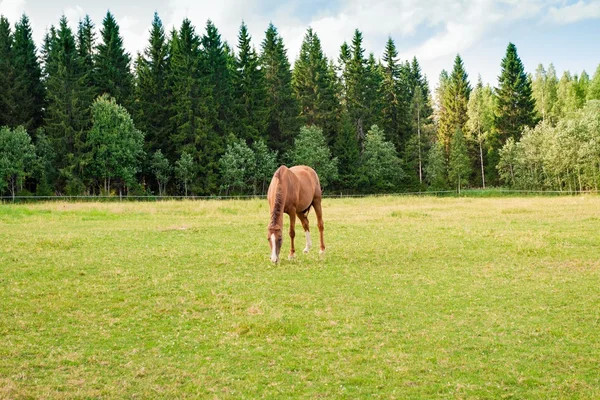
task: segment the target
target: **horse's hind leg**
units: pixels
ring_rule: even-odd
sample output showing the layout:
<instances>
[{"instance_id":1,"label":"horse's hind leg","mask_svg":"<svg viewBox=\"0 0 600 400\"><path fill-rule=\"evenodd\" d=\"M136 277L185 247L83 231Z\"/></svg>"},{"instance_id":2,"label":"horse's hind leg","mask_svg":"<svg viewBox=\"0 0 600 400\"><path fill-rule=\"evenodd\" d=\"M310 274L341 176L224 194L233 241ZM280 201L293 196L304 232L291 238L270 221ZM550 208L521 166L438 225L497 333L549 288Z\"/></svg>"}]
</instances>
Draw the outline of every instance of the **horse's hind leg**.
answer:
<instances>
[{"instance_id":1,"label":"horse's hind leg","mask_svg":"<svg viewBox=\"0 0 600 400\"><path fill-rule=\"evenodd\" d=\"M304 249L304 253L308 253L312 245L309 228L309 222L307 217L308 213L308 211L304 212L306 213L297 213L297 215L301 222L304 230L305 231L306 241L306 245Z\"/></svg>"},{"instance_id":2,"label":"horse's hind leg","mask_svg":"<svg viewBox=\"0 0 600 400\"><path fill-rule=\"evenodd\" d=\"M295 213L291 213L289 214L290 220L290 224L289 233L291 241L291 246L290 250L289 259L293 259L295 256L294 237L295 239L295 221L296 215Z\"/></svg>"},{"instance_id":3,"label":"horse's hind leg","mask_svg":"<svg viewBox=\"0 0 600 400\"><path fill-rule=\"evenodd\" d=\"M317 218L317 225L319 230L320 238L320 252L321 254L325 252L324 235L323 237L324 225L322 215L321 198L315 198L313 202L313 207L314 207Z\"/></svg>"}]
</instances>

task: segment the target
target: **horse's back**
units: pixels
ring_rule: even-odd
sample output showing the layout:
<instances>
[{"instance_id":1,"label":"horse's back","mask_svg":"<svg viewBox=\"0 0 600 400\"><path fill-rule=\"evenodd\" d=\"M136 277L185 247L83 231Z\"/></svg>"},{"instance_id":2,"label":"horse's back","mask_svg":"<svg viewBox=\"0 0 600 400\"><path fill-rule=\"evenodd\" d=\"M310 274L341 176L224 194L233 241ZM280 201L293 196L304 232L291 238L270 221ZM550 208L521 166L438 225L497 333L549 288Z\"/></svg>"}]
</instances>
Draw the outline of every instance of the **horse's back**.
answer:
<instances>
[{"instance_id":1,"label":"horse's back","mask_svg":"<svg viewBox=\"0 0 600 400\"><path fill-rule=\"evenodd\" d=\"M314 198L321 198L322 194L322 191L319 179L317 173L310 167L304 165L300 165L289 168L289 171L293 172L298 179L300 186L300 197L308 201L310 196L309 206L312 203Z\"/></svg>"}]
</instances>

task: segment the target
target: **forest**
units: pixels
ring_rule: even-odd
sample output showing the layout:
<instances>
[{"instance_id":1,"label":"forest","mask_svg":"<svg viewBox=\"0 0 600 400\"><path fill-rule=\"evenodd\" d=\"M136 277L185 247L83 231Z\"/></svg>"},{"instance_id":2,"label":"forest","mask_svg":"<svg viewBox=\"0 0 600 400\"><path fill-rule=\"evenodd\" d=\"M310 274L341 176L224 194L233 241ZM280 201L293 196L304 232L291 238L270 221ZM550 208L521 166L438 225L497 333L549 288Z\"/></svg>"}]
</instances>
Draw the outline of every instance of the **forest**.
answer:
<instances>
[{"instance_id":1,"label":"forest","mask_svg":"<svg viewBox=\"0 0 600 400\"><path fill-rule=\"evenodd\" d=\"M309 28L293 66L278 28L270 23L257 50L245 24L241 24L236 46L225 42L210 19L201 32L187 19L169 33L155 13L146 49L134 56L126 52L115 16L108 11L99 28L86 16L73 32L64 16L46 32L39 49L35 44L28 16L24 15L13 27L3 15L0 19L0 196L103 195L263 195L278 164L308 164L318 171L325 193L385 193L469 188L504 187L533 190L597 191L600 178L600 65L591 78L587 73L557 75L553 65L540 66L528 75L513 43L508 44L496 86L484 85L480 77L472 83L459 54L450 70L441 72L435 88L431 88L416 58L401 61L394 40L390 37L380 60L364 49L362 33L357 29L349 42L341 43L337 60L325 56L317 33Z\"/></svg>"}]
</instances>

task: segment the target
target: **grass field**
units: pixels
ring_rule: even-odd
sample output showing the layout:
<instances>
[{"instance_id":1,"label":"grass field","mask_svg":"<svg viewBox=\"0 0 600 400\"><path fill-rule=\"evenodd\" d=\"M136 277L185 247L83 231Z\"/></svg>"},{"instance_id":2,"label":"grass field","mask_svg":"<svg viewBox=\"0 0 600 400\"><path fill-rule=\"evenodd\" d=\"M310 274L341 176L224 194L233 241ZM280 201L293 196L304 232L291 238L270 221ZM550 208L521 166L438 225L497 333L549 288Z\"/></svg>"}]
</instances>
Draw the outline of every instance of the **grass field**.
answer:
<instances>
[{"instance_id":1,"label":"grass field","mask_svg":"<svg viewBox=\"0 0 600 400\"><path fill-rule=\"evenodd\" d=\"M333 199L324 201L326 256L319 260L314 212L310 217L313 230L313 253L288 261L285 253L280 265L271 265L266 234L268 207L265 200L138 203L49 203L30 205L0 205L0 398L350 398L600 398L600 196L581 197L474 199L399 198ZM304 248L304 235L299 231L296 247ZM289 251L289 238L285 236L283 252Z\"/></svg>"}]
</instances>

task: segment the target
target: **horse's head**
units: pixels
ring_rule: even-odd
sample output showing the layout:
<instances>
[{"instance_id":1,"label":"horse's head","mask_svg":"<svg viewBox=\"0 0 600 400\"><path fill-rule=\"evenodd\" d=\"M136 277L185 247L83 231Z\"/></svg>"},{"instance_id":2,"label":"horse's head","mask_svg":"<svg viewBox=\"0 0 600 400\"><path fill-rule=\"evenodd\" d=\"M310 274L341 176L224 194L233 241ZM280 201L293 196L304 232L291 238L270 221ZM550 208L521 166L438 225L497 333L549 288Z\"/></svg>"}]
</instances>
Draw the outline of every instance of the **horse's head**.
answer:
<instances>
[{"instance_id":1,"label":"horse's head","mask_svg":"<svg viewBox=\"0 0 600 400\"><path fill-rule=\"evenodd\" d=\"M271 256L270 258L273 263L277 263L279 260L279 256L281 248L282 242L282 230L279 228L275 228L269 227L268 230L267 240L268 240L271 251Z\"/></svg>"}]
</instances>

